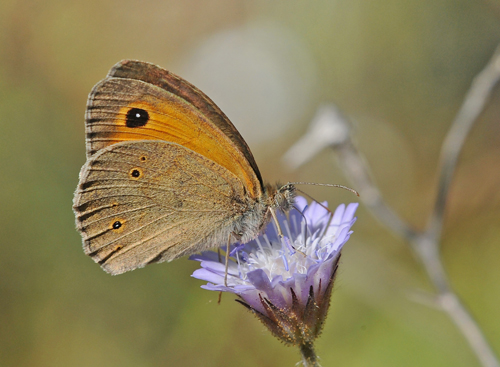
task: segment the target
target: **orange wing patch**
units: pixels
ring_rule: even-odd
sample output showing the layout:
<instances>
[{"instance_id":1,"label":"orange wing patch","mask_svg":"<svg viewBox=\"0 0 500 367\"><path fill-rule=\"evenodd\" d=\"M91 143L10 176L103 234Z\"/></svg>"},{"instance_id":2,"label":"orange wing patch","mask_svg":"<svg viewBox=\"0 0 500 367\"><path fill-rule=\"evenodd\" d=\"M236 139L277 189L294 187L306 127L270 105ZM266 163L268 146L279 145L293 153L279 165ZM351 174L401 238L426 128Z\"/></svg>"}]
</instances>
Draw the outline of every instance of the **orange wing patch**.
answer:
<instances>
[{"instance_id":1,"label":"orange wing patch","mask_svg":"<svg viewBox=\"0 0 500 367\"><path fill-rule=\"evenodd\" d=\"M153 140L162 140L176 143L194 151L219 164L237 176L243 183L248 190L250 195L255 198L262 194L260 182L243 154L228 137L203 114L191 104L171 93L151 84L131 79L108 78L97 85L91 94L87 111L87 152L90 157L97 151L107 146L124 141Z\"/></svg>"}]
</instances>

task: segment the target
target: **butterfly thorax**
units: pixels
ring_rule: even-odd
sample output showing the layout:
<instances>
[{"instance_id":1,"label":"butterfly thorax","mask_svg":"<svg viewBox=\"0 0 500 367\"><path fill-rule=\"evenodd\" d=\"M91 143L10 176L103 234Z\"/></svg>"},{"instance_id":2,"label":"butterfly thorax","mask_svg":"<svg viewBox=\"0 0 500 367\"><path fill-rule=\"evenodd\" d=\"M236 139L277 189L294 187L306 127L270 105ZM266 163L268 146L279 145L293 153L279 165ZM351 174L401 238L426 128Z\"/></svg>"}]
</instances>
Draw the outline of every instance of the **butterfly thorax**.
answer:
<instances>
[{"instance_id":1,"label":"butterfly thorax","mask_svg":"<svg viewBox=\"0 0 500 367\"><path fill-rule=\"evenodd\" d=\"M271 210L276 211L280 211L286 213L293 207L296 194L294 185L290 184L283 185L279 184L274 185L266 184L263 189L261 196L255 199L251 199L247 198L246 204L240 203L237 210L237 215L239 219L233 221L231 232L236 239L240 242L245 243L253 239L264 230L272 219Z\"/></svg>"}]
</instances>

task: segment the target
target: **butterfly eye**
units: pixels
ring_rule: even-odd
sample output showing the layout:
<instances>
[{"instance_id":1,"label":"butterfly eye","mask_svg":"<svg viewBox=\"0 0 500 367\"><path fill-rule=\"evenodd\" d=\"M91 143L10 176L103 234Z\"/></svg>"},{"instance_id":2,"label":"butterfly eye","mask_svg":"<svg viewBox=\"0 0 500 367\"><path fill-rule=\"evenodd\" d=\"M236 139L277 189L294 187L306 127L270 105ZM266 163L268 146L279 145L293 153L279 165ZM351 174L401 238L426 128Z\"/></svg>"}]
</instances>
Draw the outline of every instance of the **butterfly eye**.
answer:
<instances>
[{"instance_id":1,"label":"butterfly eye","mask_svg":"<svg viewBox=\"0 0 500 367\"><path fill-rule=\"evenodd\" d=\"M134 179L138 179L143 176L143 173L141 169L139 168L134 168L129 171L129 175Z\"/></svg>"},{"instance_id":2,"label":"butterfly eye","mask_svg":"<svg viewBox=\"0 0 500 367\"><path fill-rule=\"evenodd\" d=\"M116 221L112 224L112 228L116 230L120 228L121 228L122 224L120 221Z\"/></svg>"},{"instance_id":3,"label":"butterfly eye","mask_svg":"<svg viewBox=\"0 0 500 367\"><path fill-rule=\"evenodd\" d=\"M149 115L147 111L142 109L136 108L132 108L127 112L126 119L126 126L132 128L141 127L146 125L149 120Z\"/></svg>"}]
</instances>

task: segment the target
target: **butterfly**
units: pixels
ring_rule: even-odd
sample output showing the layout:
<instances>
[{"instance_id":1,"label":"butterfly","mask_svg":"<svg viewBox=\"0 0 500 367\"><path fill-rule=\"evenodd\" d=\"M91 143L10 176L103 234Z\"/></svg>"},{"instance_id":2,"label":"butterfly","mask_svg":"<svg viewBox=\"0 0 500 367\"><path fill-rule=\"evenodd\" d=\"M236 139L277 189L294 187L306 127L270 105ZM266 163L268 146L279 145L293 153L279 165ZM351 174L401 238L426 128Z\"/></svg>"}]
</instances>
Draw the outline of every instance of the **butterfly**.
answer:
<instances>
[{"instance_id":1,"label":"butterfly","mask_svg":"<svg viewBox=\"0 0 500 367\"><path fill-rule=\"evenodd\" d=\"M293 207L295 192L294 184L276 185L265 184L250 149L235 127L211 99L190 83L161 67L141 61L124 60L115 65L104 79L95 85L88 98L86 114L86 149L87 161L81 170L73 204L77 228L82 235L84 252L110 274L119 274L154 263L167 261L226 244L238 242L245 243L256 237L279 211L287 212Z\"/></svg>"}]
</instances>

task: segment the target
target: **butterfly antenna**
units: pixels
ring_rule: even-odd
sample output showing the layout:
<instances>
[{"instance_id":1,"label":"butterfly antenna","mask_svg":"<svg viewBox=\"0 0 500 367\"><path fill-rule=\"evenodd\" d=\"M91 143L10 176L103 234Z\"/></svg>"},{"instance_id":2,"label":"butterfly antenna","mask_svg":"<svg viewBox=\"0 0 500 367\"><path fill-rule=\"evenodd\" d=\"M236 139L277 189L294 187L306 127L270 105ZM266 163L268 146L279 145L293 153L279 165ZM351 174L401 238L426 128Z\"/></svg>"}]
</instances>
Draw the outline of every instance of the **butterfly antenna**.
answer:
<instances>
[{"instance_id":1,"label":"butterfly antenna","mask_svg":"<svg viewBox=\"0 0 500 367\"><path fill-rule=\"evenodd\" d=\"M355 190L346 186L337 184L329 184L319 183L301 182L289 182L287 185L291 184L296 185L313 185L318 186L335 187L344 189L351 192L355 194L359 197L360 196L358 192ZM305 194L302 190L301 192Z\"/></svg>"},{"instance_id":2,"label":"butterfly antenna","mask_svg":"<svg viewBox=\"0 0 500 367\"><path fill-rule=\"evenodd\" d=\"M296 192L297 191L308 197L310 199L315 202L326 210L332 214L331 210L320 202L314 198L312 196L301 190L296 188Z\"/></svg>"}]
</instances>

